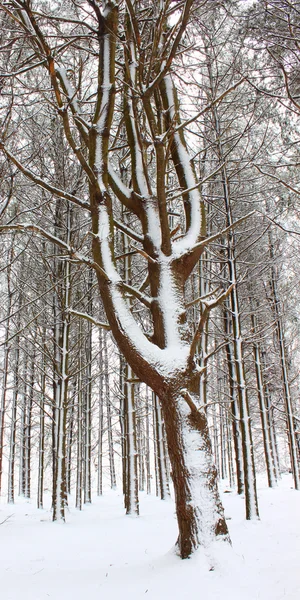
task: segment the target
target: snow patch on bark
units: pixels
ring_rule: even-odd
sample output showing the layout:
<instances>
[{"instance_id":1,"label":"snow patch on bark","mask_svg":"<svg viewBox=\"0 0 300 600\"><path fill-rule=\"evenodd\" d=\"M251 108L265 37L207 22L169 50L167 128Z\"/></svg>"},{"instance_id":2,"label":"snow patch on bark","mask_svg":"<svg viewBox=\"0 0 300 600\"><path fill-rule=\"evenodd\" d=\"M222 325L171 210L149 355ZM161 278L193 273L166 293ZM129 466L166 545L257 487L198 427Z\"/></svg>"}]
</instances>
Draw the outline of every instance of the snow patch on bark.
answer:
<instances>
[{"instance_id":1,"label":"snow patch on bark","mask_svg":"<svg viewBox=\"0 0 300 600\"><path fill-rule=\"evenodd\" d=\"M106 206L101 204L99 207L99 223L98 236L101 247L101 252L104 270L111 282L120 282L121 280L120 276L116 268L112 259L112 254L110 246L111 239L109 218Z\"/></svg>"},{"instance_id":2,"label":"snow patch on bark","mask_svg":"<svg viewBox=\"0 0 300 600\"><path fill-rule=\"evenodd\" d=\"M173 256L178 257L191 248L197 243L201 229L201 212L200 208L201 202L201 197L197 188L188 192L188 196L190 201L191 215L191 219L189 228L185 235L179 240L173 241ZM190 162L190 157L180 136L180 132L174 132L174 142L176 145L180 163L183 168L186 184L188 189L194 187L197 183L197 181ZM169 107L170 118L176 123L175 102L174 91L172 79L170 75L165 77L165 84Z\"/></svg>"},{"instance_id":3,"label":"snow patch on bark","mask_svg":"<svg viewBox=\"0 0 300 600\"><path fill-rule=\"evenodd\" d=\"M198 540L201 546L208 548L216 538L215 529L221 515L217 509L215 491L212 487L211 475L215 469L210 452L208 453L207 442L198 430L194 429L189 422L189 418L191 411L186 401L183 398L178 400L181 419L181 427L186 467L189 473L189 485L191 498L190 502L198 517Z\"/></svg>"},{"instance_id":4,"label":"snow patch on bark","mask_svg":"<svg viewBox=\"0 0 300 600\"><path fill-rule=\"evenodd\" d=\"M162 349L157 346L148 340L133 317L121 292L118 285L111 285L111 294L115 309L115 313L121 328L130 340L132 344L143 359L153 366L161 376L172 378L179 371L185 370L189 354L189 345L185 344L169 344L166 348Z\"/></svg>"},{"instance_id":5,"label":"snow patch on bark","mask_svg":"<svg viewBox=\"0 0 300 600\"><path fill-rule=\"evenodd\" d=\"M106 124L107 115L109 106L111 89L112 85L110 82L110 34L106 34L104 37L103 49L104 55L103 63L104 67L102 90L102 95L99 119L98 120L96 126L97 130L95 160L95 165L97 172L99 185L102 192L106 192L106 187L103 181L103 135Z\"/></svg>"}]
</instances>

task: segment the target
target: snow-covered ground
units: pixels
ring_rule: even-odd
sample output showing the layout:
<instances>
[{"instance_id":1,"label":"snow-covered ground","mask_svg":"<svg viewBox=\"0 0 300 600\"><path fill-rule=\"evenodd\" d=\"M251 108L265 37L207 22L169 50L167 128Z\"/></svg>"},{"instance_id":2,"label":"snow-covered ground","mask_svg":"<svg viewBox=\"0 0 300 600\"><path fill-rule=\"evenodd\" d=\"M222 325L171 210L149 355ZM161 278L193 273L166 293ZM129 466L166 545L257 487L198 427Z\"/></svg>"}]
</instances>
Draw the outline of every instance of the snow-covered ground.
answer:
<instances>
[{"instance_id":1,"label":"snow-covered ground","mask_svg":"<svg viewBox=\"0 0 300 600\"><path fill-rule=\"evenodd\" d=\"M272 490L259 486L261 521L245 522L243 500L232 493L224 493L223 498L233 543L232 549L221 546L213 550L214 556L206 556L201 552L189 560L181 561L171 548L177 536L173 502L163 502L151 496L141 495L141 516L137 518L124 516L121 493L109 491L79 512L71 507L66 524L52 524L49 510L37 510L34 503L19 499L15 505L7 505L2 498L0 506L0 600L99 600L105 598L109 600L183 600L188 599L203 600L300 600L300 492L293 491L291 476L283 476L278 489Z\"/></svg>"}]
</instances>

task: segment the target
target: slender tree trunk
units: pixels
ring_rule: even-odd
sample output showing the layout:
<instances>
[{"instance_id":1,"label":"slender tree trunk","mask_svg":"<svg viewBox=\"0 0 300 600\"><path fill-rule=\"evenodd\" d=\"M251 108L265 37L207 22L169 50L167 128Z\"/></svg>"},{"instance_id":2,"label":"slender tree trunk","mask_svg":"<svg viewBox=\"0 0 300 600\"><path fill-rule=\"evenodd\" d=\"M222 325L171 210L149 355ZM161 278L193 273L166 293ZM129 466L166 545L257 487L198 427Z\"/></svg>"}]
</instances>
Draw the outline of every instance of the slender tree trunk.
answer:
<instances>
[{"instance_id":1,"label":"slender tree trunk","mask_svg":"<svg viewBox=\"0 0 300 600\"><path fill-rule=\"evenodd\" d=\"M105 392L106 402L107 422L108 440L109 458L110 476L111 488L114 489L116 488L116 482L115 461L114 457L113 436L112 423L111 406L110 395L109 374L108 351L107 337L105 334L104 339L104 354L105 376Z\"/></svg>"},{"instance_id":2,"label":"slender tree trunk","mask_svg":"<svg viewBox=\"0 0 300 600\"><path fill-rule=\"evenodd\" d=\"M39 414L39 444L38 448L39 452L38 459L38 478L37 501L37 508L43 508L44 484L45 449L45 405L46 401L45 397L46 391L46 353L47 349L46 344L46 326L44 321L42 328L42 340L41 338L42 352L41 377L41 388ZM46 245L44 239L42 245L44 256ZM44 281L43 286L43 291L45 291L46 286Z\"/></svg>"},{"instance_id":3,"label":"slender tree trunk","mask_svg":"<svg viewBox=\"0 0 300 600\"><path fill-rule=\"evenodd\" d=\"M39 415L39 451L38 474L38 481L37 504L37 508L43 508L44 480L45 447L45 403L46 381L46 365L45 354L46 350L45 343L45 327L43 330L42 344L43 352L42 368L41 385L41 393Z\"/></svg>"},{"instance_id":4,"label":"slender tree trunk","mask_svg":"<svg viewBox=\"0 0 300 600\"><path fill-rule=\"evenodd\" d=\"M216 403L213 403L212 410L212 430L213 428L211 439L212 437L212 443L214 462L218 474L220 477L220 463L219 450L220 446L219 441L219 429L217 421L217 416Z\"/></svg>"},{"instance_id":5,"label":"slender tree trunk","mask_svg":"<svg viewBox=\"0 0 300 600\"><path fill-rule=\"evenodd\" d=\"M61 329L58 344L59 351L58 355L59 361L59 366L56 390L55 421L55 456L53 490L53 520L61 520L65 521L65 508L67 501L66 476L66 431L68 402L69 362L69 348L70 316L69 312L71 296L71 265L68 260L63 271L64 279L62 293ZM71 236L71 223L72 213L70 207L67 208L67 243L70 244Z\"/></svg>"},{"instance_id":6,"label":"slender tree trunk","mask_svg":"<svg viewBox=\"0 0 300 600\"><path fill-rule=\"evenodd\" d=\"M20 412L21 414L19 430L20 430L19 441L19 495L25 496L25 469L26 441L26 418L28 398L27 387L28 389L27 378L28 358L27 353L24 353L24 359L20 361L20 362L23 367L23 379L21 389L22 390L21 394L22 402L20 408Z\"/></svg>"},{"instance_id":7,"label":"slender tree trunk","mask_svg":"<svg viewBox=\"0 0 300 600\"><path fill-rule=\"evenodd\" d=\"M25 419L25 436L24 459L24 494L25 498L31 498L31 463L32 421L32 414L34 394L35 370L35 360L36 362L35 350L33 350L32 358L30 368L30 373L29 390L26 408Z\"/></svg>"},{"instance_id":8,"label":"slender tree trunk","mask_svg":"<svg viewBox=\"0 0 300 600\"><path fill-rule=\"evenodd\" d=\"M227 449L228 463L229 483L231 488L233 488L235 483L234 474L233 460L232 437L232 431L231 416L228 411L227 409L226 411L226 427L227 435L226 433L227 441Z\"/></svg>"},{"instance_id":9,"label":"slender tree trunk","mask_svg":"<svg viewBox=\"0 0 300 600\"><path fill-rule=\"evenodd\" d=\"M223 310L224 328L226 342L225 346L227 366L228 372L229 390L231 402L232 416L232 429L235 455L235 459L237 482L237 490L238 494L243 494L244 490L243 452L242 449L242 439L240 423L240 416L236 390L235 366L234 361L234 357L231 339L232 333L232 323L229 308L225 303Z\"/></svg>"},{"instance_id":10,"label":"slender tree trunk","mask_svg":"<svg viewBox=\"0 0 300 600\"><path fill-rule=\"evenodd\" d=\"M68 418L67 443L66 469L67 474L66 476L67 480L66 482L67 490L68 495L71 493L72 471L72 454L74 434L75 409L76 389L76 378L72 386L72 391L68 408L69 417Z\"/></svg>"},{"instance_id":11,"label":"slender tree trunk","mask_svg":"<svg viewBox=\"0 0 300 600\"><path fill-rule=\"evenodd\" d=\"M259 516L256 483L254 458L248 396L245 372L243 350L243 341L241 329L236 267L235 248L235 239L234 234L231 230L228 235L227 256L227 260L229 275L229 280L233 287L230 295L233 332L233 341L235 372L235 378L237 386L237 393L239 412L241 434L243 457L244 485L246 512L246 519L254 519ZM224 200L226 214L227 224L229 227L233 223L231 202L230 183L226 166L224 166L221 171ZM215 106L213 111L217 141L215 141L220 162L224 163L224 154L222 142L222 132L217 109Z\"/></svg>"},{"instance_id":12,"label":"slender tree trunk","mask_svg":"<svg viewBox=\"0 0 300 600\"><path fill-rule=\"evenodd\" d=\"M88 329L86 343L86 360L87 364L85 372L86 383L84 396L85 400L84 421L84 503L91 503L92 499L91 494L91 447L92 425L92 326L90 322L87 323ZM88 313L93 315L92 289L93 281L93 273L90 269L88 283Z\"/></svg>"},{"instance_id":13,"label":"slender tree trunk","mask_svg":"<svg viewBox=\"0 0 300 600\"><path fill-rule=\"evenodd\" d=\"M98 460L97 483L97 495L101 496L103 492L103 427L104 413L103 409L104 405L103 396L103 330L99 327L99 365L100 369L99 382L99 388L98 421ZM122 450L122 456L123 454L123 448ZM122 436L122 430L121 433Z\"/></svg>"},{"instance_id":14,"label":"slender tree trunk","mask_svg":"<svg viewBox=\"0 0 300 600\"><path fill-rule=\"evenodd\" d=\"M161 499L164 500L170 496L169 484L167 475L166 458L165 453L163 420L160 402L158 396L153 392L154 417L155 421L155 432L157 471L158 481L158 487L160 494Z\"/></svg>"},{"instance_id":15,"label":"slender tree trunk","mask_svg":"<svg viewBox=\"0 0 300 600\"><path fill-rule=\"evenodd\" d=\"M146 477L146 486L147 494L151 494L151 475L150 452L150 411L149 394L149 390L147 385L146 388L145 412L145 455Z\"/></svg>"},{"instance_id":16,"label":"slender tree trunk","mask_svg":"<svg viewBox=\"0 0 300 600\"><path fill-rule=\"evenodd\" d=\"M7 299L8 297L5 328L4 345L3 374L0 408L0 497L1 495L2 486L3 464L4 438L6 405L7 401L7 389L9 365L9 356L10 348L8 343L10 332L10 319L12 303L12 296L10 276L11 276L11 269L10 264L13 257L13 251L11 250L8 257L9 263L7 270Z\"/></svg>"},{"instance_id":17,"label":"slender tree trunk","mask_svg":"<svg viewBox=\"0 0 300 600\"><path fill-rule=\"evenodd\" d=\"M208 337L208 319L201 334L201 339L199 345L199 366L202 372L200 379L199 390L199 400L201 408L206 406L207 402L207 365L208 359L207 360ZM208 278L204 273L204 265L206 260L208 262L207 252L204 252L199 261L199 288L198 292L200 297L204 297L209 291L209 287ZM197 323L198 319L195 314L195 323ZM200 315L202 311L202 308L200 308ZM209 265L206 265L207 270Z\"/></svg>"},{"instance_id":18,"label":"slender tree trunk","mask_svg":"<svg viewBox=\"0 0 300 600\"><path fill-rule=\"evenodd\" d=\"M17 412L17 404L19 392L19 363L20 357L19 338L17 338L16 343L14 366L14 371L13 392L11 414L10 448L9 457L8 480L8 503L14 503L15 465L16 443Z\"/></svg>"},{"instance_id":19,"label":"slender tree trunk","mask_svg":"<svg viewBox=\"0 0 300 600\"><path fill-rule=\"evenodd\" d=\"M266 404L268 423L269 428L270 432L270 438L276 478L277 482L279 480L281 475L280 470L280 462L276 431L276 425L274 417L274 408L272 402L272 396L269 384L266 377L264 377L264 393ZM262 348L261 351L261 358L264 372L267 373L268 369L268 366L266 358L266 350Z\"/></svg>"},{"instance_id":20,"label":"slender tree trunk","mask_svg":"<svg viewBox=\"0 0 300 600\"><path fill-rule=\"evenodd\" d=\"M82 353L82 349L80 346L79 353L79 368L77 388L78 393L77 396L77 459L76 482L76 506L80 511L82 508L82 497L83 475L83 403L82 374L83 366ZM79 328L79 340L82 341L82 329L83 327L82 322L80 319Z\"/></svg>"},{"instance_id":21,"label":"slender tree trunk","mask_svg":"<svg viewBox=\"0 0 300 600\"><path fill-rule=\"evenodd\" d=\"M145 443L144 422L145 418L142 410L142 406L141 399L139 394L140 390L137 384L134 389L135 393L136 419L137 458L138 466L138 487L139 491L145 491Z\"/></svg>"},{"instance_id":22,"label":"slender tree trunk","mask_svg":"<svg viewBox=\"0 0 300 600\"><path fill-rule=\"evenodd\" d=\"M220 430L220 436L221 458L221 467L220 471L221 473L221 477L223 480L227 479L228 474L227 469L227 455L226 450L227 442L226 435L227 431L226 428L226 424L224 412L222 405L220 403L219 408Z\"/></svg>"},{"instance_id":23,"label":"slender tree trunk","mask_svg":"<svg viewBox=\"0 0 300 600\"><path fill-rule=\"evenodd\" d=\"M14 503L15 485L15 467L16 445L17 419L17 409L19 393L19 380L20 358L20 339L18 334L15 339L14 360L14 368L13 391L11 410L10 444L9 454L8 477L8 503ZM19 291L19 295L17 308L18 314L17 313L16 331L20 331L21 319L21 312L23 296Z\"/></svg>"},{"instance_id":24,"label":"slender tree trunk","mask_svg":"<svg viewBox=\"0 0 300 600\"><path fill-rule=\"evenodd\" d=\"M254 519L259 517L256 484L256 480L251 426L250 419L248 398L244 367L243 352L238 303L236 288L234 288L232 295L232 311L233 319L234 349L236 370L237 388L237 392L239 404L239 408L243 456L245 494L246 514L246 520Z\"/></svg>"},{"instance_id":25,"label":"slender tree trunk","mask_svg":"<svg viewBox=\"0 0 300 600\"><path fill-rule=\"evenodd\" d=\"M126 510L126 514L139 514L138 481L138 475L137 464L138 460L137 451L136 426L135 393L133 379L133 374L130 367L126 364L124 387L124 442L125 474L125 492L124 501Z\"/></svg>"},{"instance_id":26,"label":"slender tree trunk","mask_svg":"<svg viewBox=\"0 0 300 600\"><path fill-rule=\"evenodd\" d=\"M267 469L268 483L269 487L276 487L276 475L272 447L270 429L270 421L268 417L268 412L266 404L265 394L263 382L263 374L260 348L259 341L255 340L253 346L253 351L255 367L256 379L261 421L263 439L265 459ZM251 316L253 334L255 339L258 333L257 329L256 318L253 310Z\"/></svg>"},{"instance_id":27,"label":"slender tree trunk","mask_svg":"<svg viewBox=\"0 0 300 600\"><path fill-rule=\"evenodd\" d=\"M276 270L274 264L274 252L271 234L269 231L269 240L270 256L273 262L271 269L271 287L273 298L274 313L276 321L276 330L279 347L280 358L283 390L284 399L287 424L287 428L291 468L293 476L295 489L299 490L300 486L299 463L294 424L294 419L292 401L289 380L287 362L285 339L281 315L279 296L277 286L277 279Z\"/></svg>"}]
</instances>

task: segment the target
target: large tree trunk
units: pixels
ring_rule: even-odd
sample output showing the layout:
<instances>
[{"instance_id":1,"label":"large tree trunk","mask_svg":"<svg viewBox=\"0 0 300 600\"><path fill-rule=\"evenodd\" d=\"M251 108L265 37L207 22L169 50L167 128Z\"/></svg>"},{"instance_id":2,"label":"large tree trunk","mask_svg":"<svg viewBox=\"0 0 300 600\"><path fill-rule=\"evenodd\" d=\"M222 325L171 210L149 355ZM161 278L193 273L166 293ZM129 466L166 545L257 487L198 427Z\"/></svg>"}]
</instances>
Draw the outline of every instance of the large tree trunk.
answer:
<instances>
[{"instance_id":1,"label":"large tree trunk","mask_svg":"<svg viewBox=\"0 0 300 600\"><path fill-rule=\"evenodd\" d=\"M168 444L168 449L171 463L179 531L177 543L179 553L182 558L187 558L198 546L207 547L215 540L220 539L230 541L228 530L217 486L217 473L213 460L206 416L204 412L197 409L192 400L190 394L186 393L186 398L170 389L167 397L162 398L162 407Z\"/></svg>"}]
</instances>

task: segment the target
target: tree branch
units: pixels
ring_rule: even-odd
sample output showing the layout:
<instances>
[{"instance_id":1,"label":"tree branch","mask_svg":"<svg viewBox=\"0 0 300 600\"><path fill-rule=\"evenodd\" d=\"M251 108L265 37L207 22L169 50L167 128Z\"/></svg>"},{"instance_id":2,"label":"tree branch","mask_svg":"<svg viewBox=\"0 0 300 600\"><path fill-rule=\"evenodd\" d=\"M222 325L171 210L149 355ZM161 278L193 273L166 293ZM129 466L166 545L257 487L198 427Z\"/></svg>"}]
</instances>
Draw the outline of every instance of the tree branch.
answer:
<instances>
[{"instance_id":1,"label":"tree branch","mask_svg":"<svg viewBox=\"0 0 300 600\"><path fill-rule=\"evenodd\" d=\"M70 194L46 182L35 174L21 163L19 161L4 145L0 140L0 148L13 163L23 174L37 185L42 188L48 191L54 195L65 199L85 209L90 211L90 205L72 194Z\"/></svg>"},{"instance_id":2,"label":"tree branch","mask_svg":"<svg viewBox=\"0 0 300 600\"><path fill-rule=\"evenodd\" d=\"M95 319L90 315L86 313L79 312L75 310L71 309L68 309L68 313L79 317L89 321L90 322L96 326L104 329L110 331L110 325L107 323L100 322Z\"/></svg>"},{"instance_id":3,"label":"tree branch","mask_svg":"<svg viewBox=\"0 0 300 600\"><path fill-rule=\"evenodd\" d=\"M231 284L228 289L219 296L214 300L210 302L204 302L205 307L200 319L198 326L194 335L190 350L190 360L193 359L197 349L197 345L204 328L206 322L208 318L210 311L214 308L222 303L231 292L235 284Z\"/></svg>"}]
</instances>

